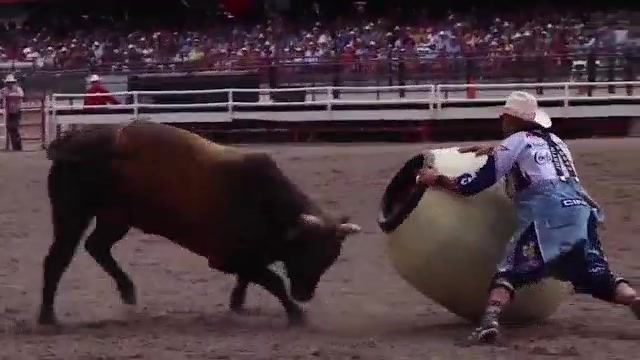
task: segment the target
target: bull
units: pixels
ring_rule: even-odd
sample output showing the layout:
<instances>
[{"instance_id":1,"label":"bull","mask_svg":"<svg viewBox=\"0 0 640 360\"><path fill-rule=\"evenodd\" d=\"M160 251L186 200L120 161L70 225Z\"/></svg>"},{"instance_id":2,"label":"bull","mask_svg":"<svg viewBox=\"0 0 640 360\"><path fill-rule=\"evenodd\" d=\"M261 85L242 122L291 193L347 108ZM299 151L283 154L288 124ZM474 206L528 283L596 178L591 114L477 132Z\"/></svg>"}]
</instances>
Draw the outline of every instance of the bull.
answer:
<instances>
[{"instance_id":1,"label":"bull","mask_svg":"<svg viewBox=\"0 0 640 360\"><path fill-rule=\"evenodd\" d=\"M324 212L285 175L269 155L216 144L188 131L166 125L136 120L128 125L89 128L71 132L53 141L47 149L47 157L52 161L47 184L53 222L53 242L44 260L42 297L38 324L57 324L54 301L60 279L73 257L84 232L95 218L95 227L86 239L85 249L101 268L114 279L123 304L136 305L136 286L111 255L111 250L132 228L163 237L207 259L209 267L236 276L236 284L231 293L229 306L234 312L242 311L248 285L254 283L262 287L279 300L285 310L290 324L299 325L305 322L304 312L296 302L307 302L312 299L321 277L339 256L344 239L362 229L344 217L338 219ZM290 292L286 288L283 279L268 267L275 262L282 262L290 283Z\"/></svg>"}]
</instances>

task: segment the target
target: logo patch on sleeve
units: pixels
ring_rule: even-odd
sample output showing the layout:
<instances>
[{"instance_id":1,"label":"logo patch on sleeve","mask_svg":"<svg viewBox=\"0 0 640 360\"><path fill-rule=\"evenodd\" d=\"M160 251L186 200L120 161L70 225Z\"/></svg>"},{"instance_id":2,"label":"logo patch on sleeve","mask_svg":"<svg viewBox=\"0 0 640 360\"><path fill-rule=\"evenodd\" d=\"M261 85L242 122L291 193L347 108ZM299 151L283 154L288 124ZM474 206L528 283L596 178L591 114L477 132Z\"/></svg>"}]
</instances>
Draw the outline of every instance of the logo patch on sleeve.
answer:
<instances>
[{"instance_id":1,"label":"logo patch on sleeve","mask_svg":"<svg viewBox=\"0 0 640 360\"><path fill-rule=\"evenodd\" d=\"M458 183L463 186L467 185L473 181L476 177L476 175L475 174L465 173L458 178Z\"/></svg>"},{"instance_id":2,"label":"logo patch on sleeve","mask_svg":"<svg viewBox=\"0 0 640 360\"><path fill-rule=\"evenodd\" d=\"M564 199L566 200L562 200L562 206L564 207L583 206L589 206L587 202L582 199Z\"/></svg>"}]
</instances>

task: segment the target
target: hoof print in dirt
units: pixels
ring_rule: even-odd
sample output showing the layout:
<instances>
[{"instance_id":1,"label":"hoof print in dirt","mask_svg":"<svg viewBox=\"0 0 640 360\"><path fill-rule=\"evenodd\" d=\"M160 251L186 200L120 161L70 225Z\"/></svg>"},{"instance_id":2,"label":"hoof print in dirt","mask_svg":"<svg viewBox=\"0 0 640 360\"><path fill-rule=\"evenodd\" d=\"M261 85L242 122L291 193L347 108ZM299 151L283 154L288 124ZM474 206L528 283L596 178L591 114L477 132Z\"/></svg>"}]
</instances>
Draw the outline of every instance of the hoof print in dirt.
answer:
<instances>
[{"instance_id":1,"label":"hoof print in dirt","mask_svg":"<svg viewBox=\"0 0 640 360\"><path fill-rule=\"evenodd\" d=\"M258 308L235 307L234 307L230 307L230 313L235 315L244 316L258 316L262 314L262 311Z\"/></svg>"}]
</instances>

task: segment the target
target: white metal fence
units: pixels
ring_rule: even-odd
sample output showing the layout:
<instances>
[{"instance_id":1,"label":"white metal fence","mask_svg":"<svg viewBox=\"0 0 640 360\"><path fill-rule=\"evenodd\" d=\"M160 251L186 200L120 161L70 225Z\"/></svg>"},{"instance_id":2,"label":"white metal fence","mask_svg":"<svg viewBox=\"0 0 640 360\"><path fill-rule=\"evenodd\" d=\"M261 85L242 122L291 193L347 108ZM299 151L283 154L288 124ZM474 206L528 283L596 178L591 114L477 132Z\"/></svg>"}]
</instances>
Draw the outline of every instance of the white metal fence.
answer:
<instances>
[{"instance_id":1,"label":"white metal fence","mask_svg":"<svg viewBox=\"0 0 640 360\"><path fill-rule=\"evenodd\" d=\"M563 100L568 107L570 101L587 100L591 101L619 99L640 99L640 95L628 94L609 94L606 90L611 85L619 92L624 92L626 87L640 87L640 81L619 81L611 82L510 83L500 84L445 84L349 87L341 86L262 89L247 89L241 88L204 90L156 91L135 91L110 93L115 96L132 96L132 104L111 105L107 108L123 108L127 109L154 108L176 109L209 107L214 108L228 108L235 106L262 106L271 104L304 105L323 105L329 107L333 105L404 104L426 104L436 108L441 108L443 104L448 104L464 102L478 104L496 101L512 90L533 90L540 88L545 94L537 96L541 100ZM203 94L222 94L227 94L227 101L223 103L177 104L145 104L140 102L140 96L159 95ZM83 108L102 108L106 106L94 106L86 107L76 103L64 104L70 100L82 99L88 96L100 96L104 94L53 94L53 108L59 110L65 110ZM275 103L269 98L270 94L281 92L295 92L302 91L307 93L307 100L300 102ZM233 93L258 93L262 96L259 102L239 102L233 100ZM595 90L591 97L581 94L585 88L592 86ZM465 97L452 97L451 93L465 92ZM333 96L334 91L338 91L341 95L340 99ZM404 98L398 95L402 89L405 93ZM476 96L470 96L469 91L475 92Z\"/></svg>"},{"instance_id":2,"label":"white metal fence","mask_svg":"<svg viewBox=\"0 0 640 360\"><path fill-rule=\"evenodd\" d=\"M55 128L59 125L124 123L141 117L160 122L219 122L237 119L258 119L282 121L373 120L439 120L467 118L493 118L506 97L512 90L525 90L533 93L541 89L543 93L537 96L542 106L547 107L552 117L625 116L640 114L640 94L635 94L633 90L640 90L640 81L627 82L626 81L589 83L585 82L534 83L485 84L440 84L393 86L343 87L312 87L269 89L244 89L240 88L179 91L145 91L115 92L110 95L130 97L132 103L115 105L84 106L81 101L88 96L101 96L105 94L52 94L47 101L46 111L47 115L44 137L49 141L55 136ZM141 101L147 95L181 95L185 94L226 94L226 101L182 104L154 104ZM272 101L271 95L280 92L303 92L304 101L289 102ZM253 102L233 100L236 93L257 93L260 100ZM91 109L104 110L94 113L86 113ZM339 97L334 97L335 92L340 93ZM612 105L615 100L622 103ZM394 107L388 110L385 106ZM591 94L587 95L589 87Z\"/></svg>"}]
</instances>

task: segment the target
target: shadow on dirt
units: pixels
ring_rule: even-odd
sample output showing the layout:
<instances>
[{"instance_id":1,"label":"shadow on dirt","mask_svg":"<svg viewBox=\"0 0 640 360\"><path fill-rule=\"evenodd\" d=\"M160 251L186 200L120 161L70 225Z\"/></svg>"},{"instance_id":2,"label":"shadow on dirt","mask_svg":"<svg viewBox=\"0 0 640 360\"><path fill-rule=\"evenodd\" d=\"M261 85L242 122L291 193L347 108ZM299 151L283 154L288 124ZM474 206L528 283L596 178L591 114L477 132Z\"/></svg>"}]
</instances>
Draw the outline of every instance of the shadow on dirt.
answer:
<instances>
[{"instance_id":1,"label":"shadow on dirt","mask_svg":"<svg viewBox=\"0 0 640 360\"><path fill-rule=\"evenodd\" d=\"M62 322L57 325L38 326L33 320L18 320L0 333L10 336L46 336L77 335L103 337L143 334L160 337L168 334L211 335L226 333L241 334L246 333L299 331L299 329L288 327L285 318L280 314L270 314L256 311L252 311L247 314L222 313L170 312L162 314L155 314L137 313L125 319L106 319L83 322Z\"/></svg>"},{"instance_id":2,"label":"shadow on dirt","mask_svg":"<svg viewBox=\"0 0 640 360\"><path fill-rule=\"evenodd\" d=\"M530 327L513 329L507 333L514 340L528 340L532 341L547 340L552 340L562 338L572 337L586 339L627 340L640 341L640 335L636 327L630 328L618 325L600 325L593 323L586 323L573 320L554 321L550 321Z\"/></svg>"},{"instance_id":3,"label":"shadow on dirt","mask_svg":"<svg viewBox=\"0 0 640 360\"><path fill-rule=\"evenodd\" d=\"M470 346L468 337L473 330L473 325L456 319L435 323L428 323L422 319L419 323L411 323L382 319L370 319L357 323L334 326L315 324L311 318L305 327L289 327L284 316L278 312L261 311L257 309L250 309L246 314L185 312L171 312L160 314L137 313L126 319L107 319L84 322L65 322L57 326L38 326L31 321L21 320L15 322L9 327L0 332L1 336L50 336L73 335L93 336L102 338L142 334L161 337L170 334L181 334L215 336L237 335L263 333L295 333L299 335L321 335L338 336L343 339L383 338L387 341L398 341L435 339L450 342L461 347ZM532 325L526 326L504 326L503 331L503 346L509 344L551 341L555 339L571 337L590 339L625 340L636 341L640 340L640 334L634 329L627 329L615 326L595 326L575 321L566 321L549 320Z\"/></svg>"}]
</instances>

